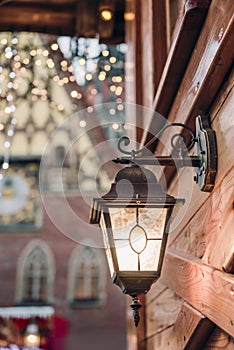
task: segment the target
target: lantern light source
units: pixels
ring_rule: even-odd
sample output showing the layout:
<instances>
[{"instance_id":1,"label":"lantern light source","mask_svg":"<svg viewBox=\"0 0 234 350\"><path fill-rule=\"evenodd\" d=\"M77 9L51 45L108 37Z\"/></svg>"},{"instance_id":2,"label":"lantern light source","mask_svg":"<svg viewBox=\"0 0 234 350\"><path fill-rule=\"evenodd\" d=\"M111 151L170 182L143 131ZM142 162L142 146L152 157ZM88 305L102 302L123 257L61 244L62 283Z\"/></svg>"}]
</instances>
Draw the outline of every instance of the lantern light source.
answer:
<instances>
[{"instance_id":1,"label":"lantern light source","mask_svg":"<svg viewBox=\"0 0 234 350\"><path fill-rule=\"evenodd\" d=\"M111 8L109 7L101 7L100 10L100 17L102 20L107 22L112 20L113 16L113 12Z\"/></svg>"},{"instance_id":2,"label":"lantern light source","mask_svg":"<svg viewBox=\"0 0 234 350\"><path fill-rule=\"evenodd\" d=\"M35 320L31 320L27 327L25 331L24 338L24 345L29 348L35 348L40 346L40 340L41 342L39 328L37 322L36 324Z\"/></svg>"},{"instance_id":3,"label":"lantern light source","mask_svg":"<svg viewBox=\"0 0 234 350\"><path fill-rule=\"evenodd\" d=\"M180 136L185 140L179 133L172 137L172 145L179 153L179 157L164 156L160 157L153 156L147 157L136 155L143 153L144 149L128 151L122 149L121 144L127 146L131 143L127 137L123 137L119 140L118 149L129 156L113 160L118 163L127 164L127 166L118 172L109 192L101 198L94 198L90 216L90 223L99 225L101 229L110 272L113 282L119 286L124 293L130 295L133 299L132 306L135 325L139 323L139 310L141 306L139 295L148 292L154 282L160 277L169 229L172 211L176 204L184 203L184 199L177 199L164 192L152 171L139 166L145 164L188 166L196 167L195 179L202 191L211 191L213 187L217 165L217 157L215 135L213 130L209 126L207 118L198 116L196 120L196 137L190 128L178 123L168 125L153 138L150 143L159 138L163 131L170 126L182 127L191 133L191 139L186 152L196 144L194 156L189 156L181 146L182 142L174 146L173 140Z\"/></svg>"}]
</instances>

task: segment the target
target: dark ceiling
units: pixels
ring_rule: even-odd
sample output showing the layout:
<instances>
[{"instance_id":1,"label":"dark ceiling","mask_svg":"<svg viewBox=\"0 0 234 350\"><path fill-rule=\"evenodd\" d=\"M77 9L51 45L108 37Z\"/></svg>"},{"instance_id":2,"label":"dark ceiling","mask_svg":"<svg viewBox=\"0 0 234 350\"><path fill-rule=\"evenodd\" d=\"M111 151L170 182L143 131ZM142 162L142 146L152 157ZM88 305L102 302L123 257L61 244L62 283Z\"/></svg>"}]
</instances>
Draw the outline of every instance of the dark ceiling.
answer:
<instances>
[{"instance_id":1,"label":"dark ceiling","mask_svg":"<svg viewBox=\"0 0 234 350\"><path fill-rule=\"evenodd\" d=\"M0 31L30 31L54 34L58 35L88 37L94 37L99 36L101 42L109 44L116 44L124 41L124 0L0 0ZM104 7L110 7L114 13L113 20L107 22L100 19L100 9Z\"/></svg>"}]
</instances>

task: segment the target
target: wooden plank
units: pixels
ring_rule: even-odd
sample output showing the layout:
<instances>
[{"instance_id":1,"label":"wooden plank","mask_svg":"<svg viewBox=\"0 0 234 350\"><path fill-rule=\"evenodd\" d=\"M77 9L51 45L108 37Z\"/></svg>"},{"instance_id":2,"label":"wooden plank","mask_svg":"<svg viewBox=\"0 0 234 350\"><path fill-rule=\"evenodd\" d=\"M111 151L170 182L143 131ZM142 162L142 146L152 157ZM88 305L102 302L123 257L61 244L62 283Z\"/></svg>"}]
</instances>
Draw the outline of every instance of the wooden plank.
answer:
<instances>
[{"instance_id":1,"label":"wooden plank","mask_svg":"<svg viewBox=\"0 0 234 350\"><path fill-rule=\"evenodd\" d=\"M187 70L180 87L180 93L175 100L172 108L170 112L170 120L174 120L178 116L186 117L192 119L202 111L206 113L209 109L218 90L226 74L233 63L234 53L232 42L234 27L233 15L234 13L234 2L230 0L220 3L220 0L214 0L211 4L206 21L196 46L194 50Z\"/></svg>"},{"instance_id":2,"label":"wooden plank","mask_svg":"<svg viewBox=\"0 0 234 350\"><path fill-rule=\"evenodd\" d=\"M146 301L146 306L150 305L153 301L161 295L167 288L164 284L161 283L161 279L160 279L156 282L158 283L153 284L150 291L146 294L146 298L145 303Z\"/></svg>"},{"instance_id":3,"label":"wooden plank","mask_svg":"<svg viewBox=\"0 0 234 350\"><path fill-rule=\"evenodd\" d=\"M231 66L234 56L234 51L232 45L232 38L234 30L233 11L234 13L234 3L230 0L221 3L217 0L213 0L211 5L204 26L192 55L178 92L171 109L168 118L171 122L175 120L182 123L186 123L190 126L194 127L194 119L196 115L202 112L207 114L223 80ZM169 182L174 175L174 171L171 167L165 174ZM160 143L156 153L166 152ZM150 132L154 133L154 129L150 127ZM165 150L170 153L170 146Z\"/></svg>"},{"instance_id":4,"label":"wooden plank","mask_svg":"<svg viewBox=\"0 0 234 350\"><path fill-rule=\"evenodd\" d=\"M146 334L147 338L162 332L166 329L172 327L180 311L182 304L182 299L177 296L171 289L166 288L160 295L149 304L147 305L146 312L146 329L147 333Z\"/></svg>"},{"instance_id":5,"label":"wooden plank","mask_svg":"<svg viewBox=\"0 0 234 350\"><path fill-rule=\"evenodd\" d=\"M185 302L175 323L169 338L167 346L167 350L181 350L185 349L188 350L192 350L203 349L205 344L213 329L214 325L211 321L204 317L205 316Z\"/></svg>"},{"instance_id":6,"label":"wooden plank","mask_svg":"<svg viewBox=\"0 0 234 350\"><path fill-rule=\"evenodd\" d=\"M159 0L154 1L152 0L143 0L141 3L141 29L142 55L142 83L144 88L142 90L142 105L152 108L154 95L160 79L167 56L166 33L166 3ZM148 121L143 118L143 121L148 122ZM142 127L145 127L144 123Z\"/></svg>"},{"instance_id":7,"label":"wooden plank","mask_svg":"<svg viewBox=\"0 0 234 350\"><path fill-rule=\"evenodd\" d=\"M153 81L154 95L155 95L164 67L167 57L168 52L167 47L167 42L166 37L167 39L166 12L166 1L157 0L152 2L152 7L153 19L152 28L153 34L152 32L153 48Z\"/></svg>"},{"instance_id":8,"label":"wooden plank","mask_svg":"<svg viewBox=\"0 0 234 350\"><path fill-rule=\"evenodd\" d=\"M233 215L232 204L232 191L234 152L233 142L234 124L233 114L234 84L233 75L230 75L230 79L222 94L219 95L217 101L214 105L211 117L213 118L212 127L216 132L218 155L218 174L217 172L215 187L211 195L200 191L198 187L193 181L193 176L194 170L186 168L179 171L179 179L175 179L169 191L172 195L185 198L186 202L180 213L184 215L178 223L178 217L171 226L169 238L170 245L175 243L178 249L187 250L200 257L203 256L205 249L204 244L205 236L205 232L209 232L205 225L209 225L209 229L216 235L220 236L219 222L217 220L217 216L221 221L224 216L224 224L229 215ZM219 259L219 265L213 265L221 269L224 260L221 265ZM227 236L223 229L221 237ZM222 257L225 259L229 256L229 252L228 255ZM213 262L217 261L216 257ZM210 225L213 221L213 226ZM182 237L178 238L179 234Z\"/></svg>"},{"instance_id":9,"label":"wooden plank","mask_svg":"<svg viewBox=\"0 0 234 350\"><path fill-rule=\"evenodd\" d=\"M142 83L144 88L142 90L142 105L148 107L152 107L153 99L154 95L153 80L153 63L154 59L153 52L153 33L152 29L153 25L153 21L157 21L157 16L155 19L153 16L154 14L152 10L152 0L142 0L141 3L141 12L142 18L141 29L142 51ZM142 126L144 127L144 123Z\"/></svg>"},{"instance_id":10,"label":"wooden plank","mask_svg":"<svg viewBox=\"0 0 234 350\"><path fill-rule=\"evenodd\" d=\"M40 31L49 33L69 35L74 35L74 12L71 7L70 10L67 6L60 11L50 10L46 8L40 8L22 7L18 8L6 7L1 7L0 20L0 30L3 31L11 30L24 31L22 30ZM13 13L18 13L14 17Z\"/></svg>"},{"instance_id":11,"label":"wooden plank","mask_svg":"<svg viewBox=\"0 0 234 350\"><path fill-rule=\"evenodd\" d=\"M233 350L234 348L234 339L220 329L221 328L216 327L211 336L208 343L206 345L203 350L227 350Z\"/></svg>"},{"instance_id":12,"label":"wooden plank","mask_svg":"<svg viewBox=\"0 0 234 350\"><path fill-rule=\"evenodd\" d=\"M146 339L146 349L149 350L166 350L167 348L167 340L169 336L171 331L171 327L168 328L163 330L164 331L159 332L153 336L149 338Z\"/></svg>"},{"instance_id":13,"label":"wooden plank","mask_svg":"<svg viewBox=\"0 0 234 350\"><path fill-rule=\"evenodd\" d=\"M141 27L142 23L141 6L141 0L126 0L126 20L125 24L126 38L126 42L128 45L128 50L126 54L125 73L125 82L126 100L128 103L132 103L136 105L143 105L143 96L142 89L143 91L142 76L142 46ZM133 139L140 140L142 136L142 131L143 121L138 109L136 108L134 113L131 108L126 108L126 123L136 127L128 129L128 136Z\"/></svg>"},{"instance_id":14,"label":"wooden plank","mask_svg":"<svg viewBox=\"0 0 234 350\"><path fill-rule=\"evenodd\" d=\"M185 12L175 38L170 49L168 56L158 87L156 95L154 99L153 109L165 117L167 117L168 114L187 66L190 57L196 41L199 34L210 4L210 0L202 1L199 0L195 1L187 1L187 5L185 8ZM155 134L160 130L161 126L155 118L153 118L143 137L143 143L147 143L151 137L151 134L147 135L147 132ZM153 144L151 148L152 151L156 144Z\"/></svg>"},{"instance_id":15,"label":"wooden plank","mask_svg":"<svg viewBox=\"0 0 234 350\"><path fill-rule=\"evenodd\" d=\"M202 263L200 259L190 255L170 249L168 249L165 257L162 274L162 278L164 283L182 298L225 331L232 336L234 336L234 276L214 269Z\"/></svg>"},{"instance_id":16,"label":"wooden plank","mask_svg":"<svg viewBox=\"0 0 234 350\"><path fill-rule=\"evenodd\" d=\"M202 258L205 263L211 265L216 268L221 270L228 262L233 254L234 244L233 226L234 220L233 202L234 194L234 166L227 173L220 184L206 201L200 203L201 207L199 209L199 199L203 197L198 194L190 200L193 202L186 215L183 219L183 226L181 223L169 237L169 245L178 250L182 250ZM196 207L198 207L199 211L196 211ZM186 185L186 178L184 181Z\"/></svg>"}]
</instances>

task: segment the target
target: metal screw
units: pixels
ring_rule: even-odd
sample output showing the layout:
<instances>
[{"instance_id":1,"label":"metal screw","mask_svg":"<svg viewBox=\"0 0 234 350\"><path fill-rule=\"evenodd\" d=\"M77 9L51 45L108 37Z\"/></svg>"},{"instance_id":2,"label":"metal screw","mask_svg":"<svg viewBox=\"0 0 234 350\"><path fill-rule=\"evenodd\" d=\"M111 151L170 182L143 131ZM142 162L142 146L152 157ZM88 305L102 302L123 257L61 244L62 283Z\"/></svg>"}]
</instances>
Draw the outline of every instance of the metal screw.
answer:
<instances>
[{"instance_id":1,"label":"metal screw","mask_svg":"<svg viewBox=\"0 0 234 350\"><path fill-rule=\"evenodd\" d=\"M199 83L198 81L195 87L195 93L197 93L199 89L200 85L200 81Z\"/></svg>"},{"instance_id":2,"label":"metal screw","mask_svg":"<svg viewBox=\"0 0 234 350\"><path fill-rule=\"evenodd\" d=\"M224 28L222 27L219 32L218 38L218 42L220 42L223 36L224 32Z\"/></svg>"}]
</instances>

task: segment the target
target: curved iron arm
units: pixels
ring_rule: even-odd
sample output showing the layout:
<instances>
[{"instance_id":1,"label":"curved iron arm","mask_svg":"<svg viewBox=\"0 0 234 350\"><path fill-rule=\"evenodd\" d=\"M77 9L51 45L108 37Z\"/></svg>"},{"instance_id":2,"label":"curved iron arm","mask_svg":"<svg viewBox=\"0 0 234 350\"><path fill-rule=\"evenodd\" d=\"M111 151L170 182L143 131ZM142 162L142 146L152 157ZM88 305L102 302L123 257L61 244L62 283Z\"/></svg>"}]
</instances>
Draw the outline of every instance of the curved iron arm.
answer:
<instances>
[{"instance_id":1,"label":"curved iron arm","mask_svg":"<svg viewBox=\"0 0 234 350\"><path fill-rule=\"evenodd\" d=\"M124 154L129 155L134 159L136 155L142 153L144 149L146 149L152 145L157 139L158 141L161 135L162 135L164 131L170 127L175 126L181 127L189 131L191 137L189 145L186 147L186 151L189 151L194 145L197 140L193 131L191 128L181 123L172 123L168 125L167 125L163 128L144 146L141 149L128 151L122 148L122 144L126 147L131 144L130 143L130 139L128 137L124 136L120 138L117 144L117 146L120 152ZM171 145L174 150L178 152L182 152L184 149L184 147L178 147L178 145L185 145L185 140L186 142L184 135L182 135L178 133L177 133L172 136L171 141ZM179 140L176 145L175 140L179 138L181 139Z\"/></svg>"},{"instance_id":2,"label":"curved iron arm","mask_svg":"<svg viewBox=\"0 0 234 350\"><path fill-rule=\"evenodd\" d=\"M215 131L211 129L209 117L205 115L198 115L195 120L196 130L196 136L188 126L180 123L174 123L167 125L161 130L141 149L128 151L122 147L128 147L130 143L130 138L125 136L119 139L117 147L120 151L128 156L115 159L114 162L124 164L135 163L145 165L156 165L186 167L196 167L194 179L202 191L211 192L214 186L217 169L217 149ZM179 153L178 156L156 156L152 154L149 156L139 155L143 150L148 148L154 141L158 139L166 129L173 126L176 126L184 128L190 133L191 137L188 147L185 144L185 136L177 133L172 136L171 143L172 148ZM194 145L194 155L189 157L188 152Z\"/></svg>"}]
</instances>

